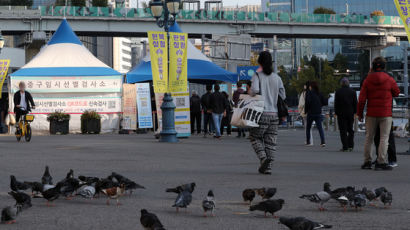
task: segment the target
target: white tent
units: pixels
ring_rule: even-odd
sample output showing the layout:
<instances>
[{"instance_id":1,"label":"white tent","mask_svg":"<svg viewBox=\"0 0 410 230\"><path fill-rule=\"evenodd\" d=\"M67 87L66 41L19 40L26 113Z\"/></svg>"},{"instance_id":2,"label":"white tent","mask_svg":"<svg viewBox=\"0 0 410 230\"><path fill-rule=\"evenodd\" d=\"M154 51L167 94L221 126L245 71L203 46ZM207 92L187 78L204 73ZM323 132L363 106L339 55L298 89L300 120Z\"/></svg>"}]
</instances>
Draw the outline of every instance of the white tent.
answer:
<instances>
[{"instance_id":1,"label":"white tent","mask_svg":"<svg viewBox=\"0 0 410 230\"><path fill-rule=\"evenodd\" d=\"M10 111L13 111L14 104L12 102L13 94L18 91L18 84L22 81L26 83L27 89L33 96L37 108L31 112L35 115L35 120L32 124L33 131L49 131L49 124L46 120L47 114L57 111L62 111L71 115L70 126L70 132L80 132L80 116L86 110L96 110L102 117L102 132L111 132L119 129L119 116L121 112L122 78L120 73L114 70L93 56L81 42L72 30L65 18L50 40L33 59L19 70L12 74L10 78Z\"/></svg>"}]
</instances>

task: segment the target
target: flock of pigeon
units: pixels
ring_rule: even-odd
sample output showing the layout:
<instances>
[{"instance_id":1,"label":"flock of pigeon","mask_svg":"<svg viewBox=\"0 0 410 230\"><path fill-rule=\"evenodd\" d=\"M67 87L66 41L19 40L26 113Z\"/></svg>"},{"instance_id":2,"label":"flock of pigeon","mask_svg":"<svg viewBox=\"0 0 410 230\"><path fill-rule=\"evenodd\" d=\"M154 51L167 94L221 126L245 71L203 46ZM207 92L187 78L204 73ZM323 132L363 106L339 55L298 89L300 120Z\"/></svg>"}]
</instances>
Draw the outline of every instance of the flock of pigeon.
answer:
<instances>
[{"instance_id":1,"label":"flock of pigeon","mask_svg":"<svg viewBox=\"0 0 410 230\"><path fill-rule=\"evenodd\" d=\"M65 199L72 199L75 195L88 199L100 198L101 193L107 197L106 204L110 205L110 199L115 199L117 205L120 205L119 198L128 191L131 195L134 189L145 189L145 187L117 173L113 172L108 177L104 178L82 176L74 177L74 173L72 169L67 173L66 177L54 185L52 176L50 174L48 165L45 170L40 182L19 182L14 175L10 175L10 188L12 191L7 193L13 197L16 203L12 206L8 206L2 209L1 214L1 223L11 224L15 223L17 215L21 212L32 207L31 198L45 198L47 206L52 206L54 201L61 197L65 197ZM325 211L324 204L333 199L338 202L346 212L348 205L359 211L368 204L372 206L376 206L375 202L379 200L383 203L385 208L391 206L393 198L392 193L383 187L378 188L374 190L370 190L365 187L360 190L356 190L354 186L349 186L331 190L331 185L326 182L323 187L323 191L315 193L300 196L301 199L306 199L314 203L319 203L319 211ZM281 210L285 202L283 199L272 199L277 192L277 188L261 188L257 189L245 189L242 193L243 200L249 203L249 211L261 211L265 213L265 218L268 212L276 219L275 213ZM182 207L186 210L192 201L192 195L196 186L195 182L178 186L174 188L168 188L165 192L178 194L172 207L175 207L177 213ZM332 228L332 226L316 222L303 217L296 217L290 218L284 217L280 217L278 222L293 230L312 230L317 229ZM144 229L151 230L163 230L165 229L157 216L153 213L148 212L145 208L141 212L140 222ZM202 207L204 212L204 216L208 217L208 211L213 217L216 204L213 191L209 190L202 202ZM263 200L253 205L252 203L257 194ZM31 195L25 192L31 190Z\"/></svg>"}]
</instances>

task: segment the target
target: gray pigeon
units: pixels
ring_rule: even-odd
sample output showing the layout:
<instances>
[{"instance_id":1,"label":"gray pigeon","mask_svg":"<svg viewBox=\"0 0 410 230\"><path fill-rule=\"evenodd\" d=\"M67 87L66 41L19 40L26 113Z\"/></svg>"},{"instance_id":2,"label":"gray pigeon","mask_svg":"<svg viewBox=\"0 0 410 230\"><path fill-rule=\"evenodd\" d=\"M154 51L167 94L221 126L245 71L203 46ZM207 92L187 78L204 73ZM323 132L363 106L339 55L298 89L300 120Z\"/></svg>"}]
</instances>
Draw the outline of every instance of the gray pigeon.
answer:
<instances>
[{"instance_id":1,"label":"gray pigeon","mask_svg":"<svg viewBox=\"0 0 410 230\"><path fill-rule=\"evenodd\" d=\"M164 226L162 224L157 216L153 213L148 212L146 209L142 209L141 212L140 222L142 226L143 226L145 230L165 230Z\"/></svg>"},{"instance_id":2,"label":"gray pigeon","mask_svg":"<svg viewBox=\"0 0 410 230\"><path fill-rule=\"evenodd\" d=\"M90 199L94 198L96 191L95 186L94 188L95 184L94 182L93 185L85 185L81 187L77 190L77 194L75 195L82 196L84 198Z\"/></svg>"},{"instance_id":3,"label":"gray pigeon","mask_svg":"<svg viewBox=\"0 0 410 230\"><path fill-rule=\"evenodd\" d=\"M383 192L380 197L381 200L385 207L386 208L387 206L385 205L391 206L393 199L392 193L387 191L385 192Z\"/></svg>"},{"instance_id":4,"label":"gray pigeon","mask_svg":"<svg viewBox=\"0 0 410 230\"><path fill-rule=\"evenodd\" d=\"M331 196L328 192L323 191L313 194L303 195L298 198L305 199L306 199L314 203L318 203L320 204L319 209L321 211L325 211L325 209L323 206L324 204L330 200Z\"/></svg>"},{"instance_id":5,"label":"gray pigeon","mask_svg":"<svg viewBox=\"0 0 410 230\"><path fill-rule=\"evenodd\" d=\"M262 188L258 189L255 189L256 193L260 196L263 198L261 199L270 199L276 194L277 190L276 188Z\"/></svg>"},{"instance_id":6,"label":"gray pigeon","mask_svg":"<svg viewBox=\"0 0 410 230\"><path fill-rule=\"evenodd\" d=\"M356 211L361 210L362 210L362 208L366 206L366 196L360 193L361 194L356 194L351 202L351 206L354 206L356 210Z\"/></svg>"},{"instance_id":7,"label":"gray pigeon","mask_svg":"<svg viewBox=\"0 0 410 230\"><path fill-rule=\"evenodd\" d=\"M10 191L12 192L7 193L12 196L16 202L15 205L15 206L19 206L23 209L27 209L31 207L32 207L31 198L30 196L25 193L21 192Z\"/></svg>"},{"instance_id":8,"label":"gray pigeon","mask_svg":"<svg viewBox=\"0 0 410 230\"><path fill-rule=\"evenodd\" d=\"M212 216L214 216L215 203L214 194L212 190L209 190L208 194L207 195L204 200L203 199L202 205L204 212L204 216L207 217L207 212L210 211Z\"/></svg>"},{"instance_id":9,"label":"gray pigeon","mask_svg":"<svg viewBox=\"0 0 410 230\"><path fill-rule=\"evenodd\" d=\"M286 226L291 230L309 230L324 229L328 229L333 227L331 225L327 225L309 220L303 217L288 218L284 217L280 217L279 222L280 220L280 224L282 224Z\"/></svg>"},{"instance_id":10,"label":"gray pigeon","mask_svg":"<svg viewBox=\"0 0 410 230\"><path fill-rule=\"evenodd\" d=\"M1 222L7 224L12 224L16 222L16 218L19 212L20 214L21 210L21 206L18 205L13 207L9 206L8 206L2 209L1 216Z\"/></svg>"},{"instance_id":11,"label":"gray pigeon","mask_svg":"<svg viewBox=\"0 0 410 230\"><path fill-rule=\"evenodd\" d=\"M42 183L42 184L47 185L45 184L49 185L53 185L53 178L51 176L49 171L49 167L47 165L45 168L45 171L41 179Z\"/></svg>"},{"instance_id":12,"label":"gray pigeon","mask_svg":"<svg viewBox=\"0 0 410 230\"><path fill-rule=\"evenodd\" d=\"M345 196L341 196L337 198L336 197L336 201L341 205L342 208L343 206L344 211L348 210L346 208L349 203L349 199Z\"/></svg>"},{"instance_id":13,"label":"gray pigeon","mask_svg":"<svg viewBox=\"0 0 410 230\"><path fill-rule=\"evenodd\" d=\"M185 209L189 206L192 201L192 195L190 191L186 190L185 190L178 194L178 195L175 201L175 204L171 207L176 207L176 210L178 213L179 209L180 208L185 208Z\"/></svg>"},{"instance_id":14,"label":"gray pigeon","mask_svg":"<svg viewBox=\"0 0 410 230\"><path fill-rule=\"evenodd\" d=\"M266 200L254 205L250 206L250 211L254 211L258 210L259 211L263 211L266 218L266 213L268 213L272 214L272 215L275 219L276 217L274 214L278 211L282 209L283 205L286 202L282 199L279 199L275 200Z\"/></svg>"}]
</instances>

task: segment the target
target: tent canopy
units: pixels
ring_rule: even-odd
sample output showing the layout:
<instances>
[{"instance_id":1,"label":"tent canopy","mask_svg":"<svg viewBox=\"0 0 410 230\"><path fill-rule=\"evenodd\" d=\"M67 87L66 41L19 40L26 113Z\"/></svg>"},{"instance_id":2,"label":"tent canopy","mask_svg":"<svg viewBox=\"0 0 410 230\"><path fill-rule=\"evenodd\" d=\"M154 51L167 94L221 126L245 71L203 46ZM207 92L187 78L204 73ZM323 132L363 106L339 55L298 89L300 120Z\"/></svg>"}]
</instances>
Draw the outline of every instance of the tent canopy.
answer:
<instances>
[{"instance_id":1,"label":"tent canopy","mask_svg":"<svg viewBox=\"0 0 410 230\"><path fill-rule=\"evenodd\" d=\"M75 34L65 19L64 18L60 25L50 40L30 62L25 65L19 70L10 75L13 76L23 76L27 77L36 76L105 76L117 76L121 74L108 66L94 56L89 51L81 42Z\"/></svg>"},{"instance_id":2,"label":"tent canopy","mask_svg":"<svg viewBox=\"0 0 410 230\"><path fill-rule=\"evenodd\" d=\"M187 47L188 57L188 80L191 82L199 82L203 83L215 81L231 82L233 83L237 81L237 73L232 73L222 68L215 64L203 54L189 41ZM139 82L152 81L152 72L151 68L150 55L147 55L134 69L127 73L127 83L134 83ZM170 29L171 32L182 32L182 31L176 22Z\"/></svg>"}]
</instances>

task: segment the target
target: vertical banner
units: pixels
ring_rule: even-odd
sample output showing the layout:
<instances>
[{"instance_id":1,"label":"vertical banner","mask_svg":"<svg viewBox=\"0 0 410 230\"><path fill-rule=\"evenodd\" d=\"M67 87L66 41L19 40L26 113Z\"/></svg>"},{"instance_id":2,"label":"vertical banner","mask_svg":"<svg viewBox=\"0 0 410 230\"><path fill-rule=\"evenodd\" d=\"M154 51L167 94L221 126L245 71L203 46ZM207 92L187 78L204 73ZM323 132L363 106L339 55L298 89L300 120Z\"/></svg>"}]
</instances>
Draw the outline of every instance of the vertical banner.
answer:
<instances>
[{"instance_id":1,"label":"vertical banner","mask_svg":"<svg viewBox=\"0 0 410 230\"><path fill-rule=\"evenodd\" d=\"M409 29L410 23L410 1L406 0L394 0L395 5L402 20L408 37L409 40L410 38L410 33Z\"/></svg>"},{"instance_id":2,"label":"vertical banner","mask_svg":"<svg viewBox=\"0 0 410 230\"><path fill-rule=\"evenodd\" d=\"M136 88L134 84L123 84L123 115L122 128L125 130L136 130L137 128L137 95Z\"/></svg>"},{"instance_id":3,"label":"vertical banner","mask_svg":"<svg viewBox=\"0 0 410 230\"><path fill-rule=\"evenodd\" d=\"M148 31L149 46L150 50L151 62L152 75L154 88L154 93L166 93L168 90L168 40L166 32Z\"/></svg>"},{"instance_id":4,"label":"vertical banner","mask_svg":"<svg viewBox=\"0 0 410 230\"><path fill-rule=\"evenodd\" d=\"M138 121L138 128L153 128L153 124L151 106L150 88L149 83L137 83L135 85L137 96Z\"/></svg>"},{"instance_id":5,"label":"vertical banner","mask_svg":"<svg viewBox=\"0 0 410 230\"><path fill-rule=\"evenodd\" d=\"M191 131L190 126L190 109L189 94L189 90L182 92L172 93L173 101L176 106L175 113L175 128L177 133L177 137L186 137L190 136ZM162 131L162 112L160 108L162 104L163 100L163 94L155 93L155 98L157 111L158 121L158 132Z\"/></svg>"},{"instance_id":6,"label":"vertical banner","mask_svg":"<svg viewBox=\"0 0 410 230\"><path fill-rule=\"evenodd\" d=\"M169 58L170 67L169 68L170 73L169 76L169 86L171 92L184 92L187 88L187 51L188 33L180 33L170 32Z\"/></svg>"},{"instance_id":7,"label":"vertical banner","mask_svg":"<svg viewBox=\"0 0 410 230\"><path fill-rule=\"evenodd\" d=\"M10 64L10 60L8 59L1 59L0 62L0 99L2 96L2 88L5 80L7 76L9 65Z\"/></svg>"}]
</instances>

